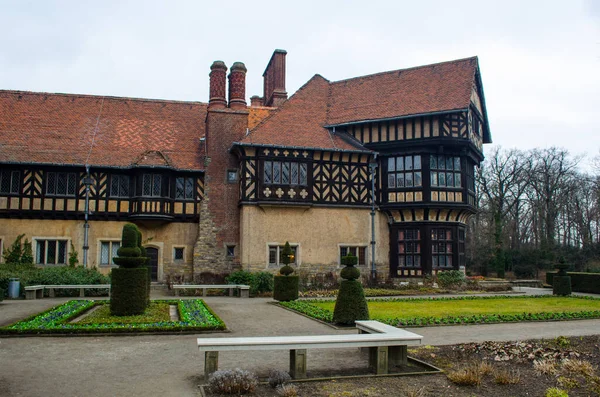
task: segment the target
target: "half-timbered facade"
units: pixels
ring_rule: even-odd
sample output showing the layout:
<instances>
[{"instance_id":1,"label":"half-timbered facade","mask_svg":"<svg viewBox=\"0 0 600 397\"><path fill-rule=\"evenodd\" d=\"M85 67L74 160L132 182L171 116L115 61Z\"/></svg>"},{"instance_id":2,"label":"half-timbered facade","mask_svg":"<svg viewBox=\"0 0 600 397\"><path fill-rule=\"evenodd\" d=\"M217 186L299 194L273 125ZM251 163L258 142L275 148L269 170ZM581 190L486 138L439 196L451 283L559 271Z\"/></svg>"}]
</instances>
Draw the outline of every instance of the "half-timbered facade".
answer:
<instances>
[{"instance_id":1,"label":"half-timbered facade","mask_svg":"<svg viewBox=\"0 0 600 397\"><path fill-rule=\"evenodd\" d=\"M483 159L483 144L491 142L477 57L333 82L316 75L288 99L285 89L285 51L276 49L263 75L265 92L248 106L245 100L246 67L240 62L233 63L227 80L227 67L220 60L211 65L209 103L184 102L60 94L0 91L0 249L22 234L32 241L37 265L44 266L66 264L69 251L78 250L81 263L109 271L124 222L135 222L142 229L157 281L176 274L190 279L205 273L227 273L240 267L252 270L278 270L281 247L288 240L295 251L295 266L311 274L338 270L341 257L352 251L367 274L373 265L380 276L413 277L464 265L466 222L475 212L474 170Z\"/></svg>"}]
</instances>

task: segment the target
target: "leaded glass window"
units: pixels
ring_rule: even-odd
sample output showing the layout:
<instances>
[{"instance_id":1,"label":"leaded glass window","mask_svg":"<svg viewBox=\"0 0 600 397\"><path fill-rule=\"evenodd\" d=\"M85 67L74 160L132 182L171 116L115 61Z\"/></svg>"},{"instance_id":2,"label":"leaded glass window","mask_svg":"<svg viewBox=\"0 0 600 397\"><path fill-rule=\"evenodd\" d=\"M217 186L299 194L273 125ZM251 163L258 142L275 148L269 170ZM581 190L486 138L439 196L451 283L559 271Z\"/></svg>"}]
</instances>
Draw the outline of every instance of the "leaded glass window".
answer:
<instances>
[{"instance_id":1,"label":"leaded glass window","mask_svg":"<svg viewBox=\"0 0 600 397\"><path fill-rule=\"evenodd\" d=\"M398 189L418 187L422 186L421 155L411 155L407 156L392 157L388 158L388 175L387 179L388 183L388 189Z\"/></svg>"},{"instance_id":2,"label":"leaded glass window","mask_svg":"<svg viewBox=\"0 0 600 397\"><path fill-rule=\"evenodd\" d=\"M190 200L194 199L194 178L190 177L177 177L176 179L175 194L175 198L181 200Z\"/></svg>"},{"instance_id":3,"label":"leaded glass window","mask_svg":"<svg viewBox=\"0 0 600 397\"><path fill-rule=\"evenodd\" d=\"M446 228L435 228L431 230L432 264L432 268L452 268L453 240L453 236L452 229Z\"/></svg>"},{"instance_id":4,"label":"leaded glass window","mask_svg":"<svg viewBox=\"0 0 600 397\"><path fill-rule=\"evenodd\" d=\"M307 185L307 163L274 161L265 161L264 164L263 180L264 184L298 185L305 186Z\"/></svg>"},{"instance_id":5,"label":"leaded glass window","mask_svg":"<svg viewBox=\"0 0 600 397\"><path fill-rule=\"evenodd\" d=\"M36 240L36 263L41 264L66 264L67 254L67 240L47 239L49 240Z\"/></svg>"},{"instance_id":6,"label":"leaded glass window","mask_svg":"<svg viewBox=\"0 0 600 397\"><path fill-rule=\"evenodd\" d=\"M111 180L110 197L129 197L129 176L125 175L111 175Z\"/></svg>"},{"instance_id":7,"label":"leaded glass window","mask_svg":"<svg viewBox=\"0 0 600 397\"><path fill-rule=\"evenodd\" d=\"M109 266L114 265L113 258L118 256L117 252L120 247L120 241L102 241L101 243L100 262L100 266Z\"/></svg>"},{"instance_id":8,"label":"leaded glass window","mask_svg":"<svg viewBox=\"0 0 600 397\"><path fill-rule=\"evenodd\" d=\"M421 266L421 238L419 229L400 229L398 232L398 253L399 267L420 268Z\"/></svg>"},{"instance_id":9,"label":"leaded glass window","mask_svg":"<svg viewBox=\"0 0 600 397\"><path fill-rule=\"evenodd\" d=\"M18 194L20 189L20 171L15 171L5 170L0 173L0 193L5 194Z\"/></svg>"},{"instance_id":10,"label":"leaded glass window","mask_svg":"<svg viewBox=\"0 0 600 397\"><path fill-rule=\"evenodd\" d=\"M53 172L48 172L46 180L46 195L69 196L75 196L76 192L77 182L77 173Z\"/></svg>"},{"instance_id":11,"label":"leaded glass window","mask_svg":"<svg viewBox=\"0 0 600 397\"><path fill-rule=\"evenodd\" d=\"M366 266L366 254L367 246L340 246L340 254L339 263L342 264L342 258L350 253L358 258L357 265L362 266Z\"/></svg>"},{"instance_id":12,"label":"leaded glass window","mask_svg":"<svg viewBox=\"0 0 600 397\"><path fill-rule=\"evenodd\" d=\"M460 157L437 155L430 155L430 166L431 170L430 174L431 178L431 186L447 188L461 188L461 162Z\"/></svg>"},{"instance_id":13,"label":"leaded glass window","mask_svg":"<svg viewBox=\"0 0 600 397\"><path fill-rule=\"evenodd\" d=\"M162 190L162 178L160 174L144 174L142 182L142 195L152 197L160 197Z\"/></svg>"}]
</instances>

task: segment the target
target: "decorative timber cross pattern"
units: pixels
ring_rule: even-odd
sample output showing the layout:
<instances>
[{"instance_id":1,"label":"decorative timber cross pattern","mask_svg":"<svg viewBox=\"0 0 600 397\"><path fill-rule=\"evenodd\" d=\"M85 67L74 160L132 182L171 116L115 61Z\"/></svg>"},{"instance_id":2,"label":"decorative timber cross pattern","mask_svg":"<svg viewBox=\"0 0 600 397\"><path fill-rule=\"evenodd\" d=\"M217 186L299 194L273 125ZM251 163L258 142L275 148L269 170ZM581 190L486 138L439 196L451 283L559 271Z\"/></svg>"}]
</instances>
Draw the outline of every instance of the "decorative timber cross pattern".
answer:
<instances>
[{"instance_id":1,"label":"decorative timber cross pattern","mask_svg":"<svg viewBox=\"0 0 600 397\"><path fill-rule=\"evenodd\" d=\"M308 197L308 192L304 189L303 188L301 192L300 193L300 197L301 195L303 199L306 199L307 195Z\"/></svg>"},{"instance_id":2,"label":"decorative timber cross pattern","mask_svg":"<svg viewBox=\"0 0 600 397\"><path fill-rule=\"evenodd\" d=\"M276 193L276 194L280 199L283 196L284 192L281 188L278 188L275 193Z\"/></svg>"},{"instance_id":3,"label":"decorative timber cross pattern","mask_svg":"<svg viewBox=\"0 0 600 397\"><path fill-rule=\"evenodd\" d=\"M290 189L288 192L288 194L292 200L295 197L296 193L293 189Z\"/></svg>"}]
</instances>

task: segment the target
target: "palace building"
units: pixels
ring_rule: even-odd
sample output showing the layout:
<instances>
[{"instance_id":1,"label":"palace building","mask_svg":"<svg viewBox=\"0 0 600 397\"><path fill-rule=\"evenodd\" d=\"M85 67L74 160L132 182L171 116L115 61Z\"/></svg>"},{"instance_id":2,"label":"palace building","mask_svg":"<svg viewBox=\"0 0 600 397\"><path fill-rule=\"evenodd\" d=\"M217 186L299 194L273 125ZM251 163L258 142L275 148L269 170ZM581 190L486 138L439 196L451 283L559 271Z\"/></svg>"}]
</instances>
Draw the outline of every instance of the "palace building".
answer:
<instances>
[{"instance_id":1,"label":"palace building","mask_svg":"<svg viewBox=\"0 0 600 397\"><path fill-rule=\"evenodd\" d=\"M0 90L0 248L7 248L21 233L31 241L36 264L42 266L66 265L70 251L77 251L80 264L108 272L120 243L122 226L127 222L136 223L142 231L153 268L153 279L160 281L175 276L189 280L207 273L223 274L239 269L276 272L282 247L288 240L294 251L295 268L314 274L340 270L340 258L350 252L358 256L361 273L389 277L415 277L464 266L466 223L476 211L474 169L483 161L483 144L491 142L479 65L476 57L334 81L317 74L289 98L285 88L286 51L275 50L263 74L264 92L246 102L246 67L239 61L228 67L219 60L211 65L209 103Z\"/></svg>"}]
</instances>

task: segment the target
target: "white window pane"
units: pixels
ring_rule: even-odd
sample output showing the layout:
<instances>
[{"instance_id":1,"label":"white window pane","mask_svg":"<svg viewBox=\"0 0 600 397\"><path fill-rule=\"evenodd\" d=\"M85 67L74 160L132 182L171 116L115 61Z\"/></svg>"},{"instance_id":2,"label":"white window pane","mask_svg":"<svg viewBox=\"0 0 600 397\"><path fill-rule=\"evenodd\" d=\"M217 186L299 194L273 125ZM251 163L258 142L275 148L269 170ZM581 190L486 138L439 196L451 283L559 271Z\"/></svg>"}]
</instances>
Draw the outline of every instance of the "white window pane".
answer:
<instances>
[{"instance_id":1,"label":"white window pane","mask_svg":"<svg viewBox=\"0 0 600 397\"><path fill-rule=\"evenodd\" d=\"M102 265L106 265L110 263L109 261L110 249L110 243L108 242L102 242L101 245L100 262Z\"/></svg>"},{"instance_id":2,"label":"white window pane","mask_svg":"<svg viewBox=\"0 0 600 397\"><path fill-rule=\"evenodd\" d=\"M395 170L395 158L391 157L389 158L388 159L388 171L390 172L394 172Z\"/></svg>"}]
</instances>

